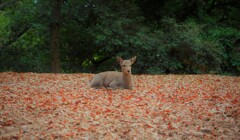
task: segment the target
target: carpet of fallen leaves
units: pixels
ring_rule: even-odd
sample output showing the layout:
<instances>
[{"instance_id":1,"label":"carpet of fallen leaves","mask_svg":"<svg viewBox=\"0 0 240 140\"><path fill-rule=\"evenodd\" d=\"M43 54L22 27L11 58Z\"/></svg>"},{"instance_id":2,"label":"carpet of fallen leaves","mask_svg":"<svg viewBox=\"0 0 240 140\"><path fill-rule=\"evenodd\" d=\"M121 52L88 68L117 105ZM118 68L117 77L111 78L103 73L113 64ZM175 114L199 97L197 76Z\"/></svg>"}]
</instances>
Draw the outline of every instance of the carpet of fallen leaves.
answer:
<instances>
[{"instance_id":1,"label":"carpet of fallen leaves","mask_svg":"<svg viewBox=\"0 0 240 140\"><path fill-rule=\"evenodd\" d=\"M0 74L0 139L64 139L68 138L77 139L159 139L240 139L240 77L236 77L211 75L138 75L132 77L136 85L133 90L121 90L93 89L88 87L88 82L93 75L91 74L46 74L5 72Z\"/></svg>"}]
</instances>

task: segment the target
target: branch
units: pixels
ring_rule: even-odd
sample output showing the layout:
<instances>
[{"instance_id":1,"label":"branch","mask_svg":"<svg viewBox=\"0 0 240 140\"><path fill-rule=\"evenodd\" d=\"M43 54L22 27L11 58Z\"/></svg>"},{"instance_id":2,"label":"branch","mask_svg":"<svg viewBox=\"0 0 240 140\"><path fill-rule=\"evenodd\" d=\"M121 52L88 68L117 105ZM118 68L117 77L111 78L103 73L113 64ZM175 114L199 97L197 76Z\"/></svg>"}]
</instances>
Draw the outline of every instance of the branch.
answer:
<instances>
[{"instance_id":1,"label":"branch","mask_svg":"<svg viewBox=\"0 0 240 140\"><path fill-rule=\"evenodd\" d=\"M107 56L102 59L98 61L94 61L96 60L92 59L93 61L94 66L95 65L99 65L104 62L111 58L113 56Z\"/></svg>"},{"instance_id":2,"label":"branch","mask_svg":"<svg viewBox=\"0 0 240 140\"><path fill-rule=\"evenodd\" d=\"M0 11L2 11L10 7L16 3L16 2L20 0L8 0L4 2L1 1L0 4Z\"/></svg>"},{"instance_id":3,"label":"branch","mask_svg":"<svg viewBox=\"0 0 240 140\"><path fill-rule=\"evenodd\" d=\"M27 24L25 24L22 28L18 28L18 32L16 32L12 33L12 36L10 36L7 42L3 44L2 48L3 47L8 47L9 46L16 41L25 33L31 28L31 25Z\"/></svg>"}]
</instances>

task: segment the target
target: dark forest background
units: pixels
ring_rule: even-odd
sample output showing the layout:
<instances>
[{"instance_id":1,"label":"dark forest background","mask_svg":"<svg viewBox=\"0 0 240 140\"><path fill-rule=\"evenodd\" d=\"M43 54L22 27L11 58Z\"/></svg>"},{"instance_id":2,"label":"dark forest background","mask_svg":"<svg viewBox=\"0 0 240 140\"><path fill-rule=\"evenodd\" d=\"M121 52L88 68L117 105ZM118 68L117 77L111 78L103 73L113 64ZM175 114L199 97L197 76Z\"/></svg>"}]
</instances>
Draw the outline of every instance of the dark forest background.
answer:
<instances>
[{"instance_id":1,"label":"dark forest background","mask_svg":"<svg viewBox=\"0 0 240 140\"><path fill-rule=\"evenodd\" d=\"M129 58L135 55L137 56L137 61L133 68L133 73L162 74L167 74L171 73L180 74L200 74L205 73L231 75L240 75L240 0L0 0L0 71L33 72L52 72L57 73L96 72L108 70L117 70L119 67L115 59L116 55L125 58Z\"/></svg>"}]
</instances>

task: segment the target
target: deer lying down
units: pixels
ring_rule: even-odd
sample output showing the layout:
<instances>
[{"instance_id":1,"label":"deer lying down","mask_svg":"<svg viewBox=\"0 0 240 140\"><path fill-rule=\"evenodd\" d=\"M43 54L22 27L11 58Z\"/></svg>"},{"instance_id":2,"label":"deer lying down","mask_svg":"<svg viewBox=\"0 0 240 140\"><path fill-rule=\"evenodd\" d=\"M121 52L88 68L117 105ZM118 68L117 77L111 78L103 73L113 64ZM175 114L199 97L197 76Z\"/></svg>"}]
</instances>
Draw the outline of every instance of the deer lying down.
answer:
<instances>
[{"instance_id":1,"label":"deer lying down","mask_svg":"<svg viewBox=\"0 0 240 140\"><path fill-rule=\"evenodd\" d=\"M124 60L120 57L118 57L116 58L119 63L121 67L121 71L123 72L109 71L103 72L96 75L93 78L89 83L90 87L95 88L102 88L119 89L117 88L126 89L131 89L133 88L133 84L131 72L131 66L136 60L136 56L128 60Z\"/></svg>"}]
</instances>

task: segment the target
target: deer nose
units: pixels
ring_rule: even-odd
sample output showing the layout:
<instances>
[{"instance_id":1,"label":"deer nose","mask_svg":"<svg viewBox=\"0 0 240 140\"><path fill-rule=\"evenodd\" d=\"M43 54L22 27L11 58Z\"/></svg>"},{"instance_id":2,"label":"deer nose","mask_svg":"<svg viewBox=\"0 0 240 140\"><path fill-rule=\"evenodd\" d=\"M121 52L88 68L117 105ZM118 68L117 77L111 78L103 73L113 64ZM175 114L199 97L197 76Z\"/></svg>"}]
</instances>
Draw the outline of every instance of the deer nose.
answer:
<instances>
[{"instance_id":1,"label":"deer nose","mask_svg":"<svg viewBox=\"0 0 240 140\"><path fill-rule=\"evenodd\" d=\"M127 70L127 72L130 72L130 70Z\"/></svg>"}]
</instances>

